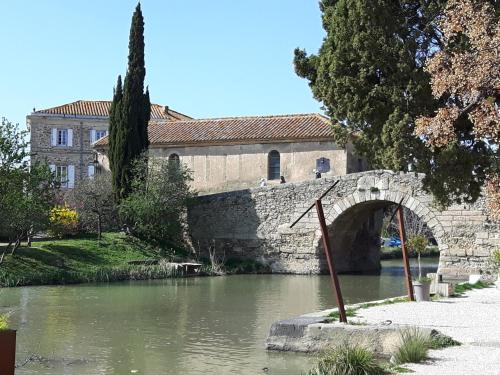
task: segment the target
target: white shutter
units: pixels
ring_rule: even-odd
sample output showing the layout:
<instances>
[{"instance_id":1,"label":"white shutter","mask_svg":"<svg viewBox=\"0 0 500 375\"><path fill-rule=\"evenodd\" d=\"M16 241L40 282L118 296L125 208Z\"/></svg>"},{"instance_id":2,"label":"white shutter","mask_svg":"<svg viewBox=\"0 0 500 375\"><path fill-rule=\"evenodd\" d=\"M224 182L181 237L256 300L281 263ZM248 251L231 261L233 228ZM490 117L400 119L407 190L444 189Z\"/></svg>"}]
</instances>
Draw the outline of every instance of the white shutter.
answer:
<instances>
[{"instance_id":1,"label":"white shutter","mask_svg":"<svg viewBox=\"0 0 500 375\"><path fill-rule=\"evenodd\" d=\"M88 177L93 178L95 173L95 169L94 165L89 165L88 168Z\"/></svg>"},{"instance_id":2,"label":"white shutter","mask_svg":"<svg viewBox=\"0 0 500 375\"><path fill-rule=\"evenodd\" d=\"M51 172L54 174L56 173L56 165L52 164L50 164L49 167Z\"/></svg>"},{"instance_id":3,"label":"white shutter","mask_svg":"<svg viewBox=\"0 0 500 375\"><path fill-rule=\"evenodd\" d=\"M75 169L73 165L68 165L67 169L68 181L68 188L74 188L75 174Z\"/></svg>"},{"instance_id":4,"label":"white shutter","mask_svg":"<svg viewBox=\"0 0 500 375\"><path fill-rule=\"evenodd\" d=\"M52 146L56 146L57 144L57 128L52 128L51 144Z\"/></svg>"},{"instance_id":5,"label":"white shutter","mask_svg":"<svg viewBox=\"0 0 500 375\"><path fill-rule=\"evenodd\" d=\"M68 147L72 147L73 145L73 131L72 129L68 129L67 131L68 137L67 143Z\"/></svg>"},{"instance_id":6,"label":"white shutter","mask_svg":"<svg viewBox=\"0 0 500 375\"><path fill-rule=\"evenodd\" d=\"M91 144L95 142L96 140L96 132L93 128L90 132L90 142Z\"/></svg>"}]
</instances>

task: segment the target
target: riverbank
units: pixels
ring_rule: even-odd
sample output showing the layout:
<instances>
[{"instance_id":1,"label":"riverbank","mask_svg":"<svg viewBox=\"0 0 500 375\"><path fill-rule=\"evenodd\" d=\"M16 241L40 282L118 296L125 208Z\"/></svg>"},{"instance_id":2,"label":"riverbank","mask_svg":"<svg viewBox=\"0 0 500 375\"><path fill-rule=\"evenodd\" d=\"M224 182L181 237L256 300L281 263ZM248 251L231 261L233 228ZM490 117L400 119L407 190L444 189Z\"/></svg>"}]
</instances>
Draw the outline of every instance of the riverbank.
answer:
<instances>
[{"instance_id":1,"label":"riverbank","mask_svg":"<svg viewBox=\"0 0 500 375\"><path fill-rule=\"evenodd\" d=\"M145 260L157 258L158 253L148 246L121 233L104 233L100 242L94 236L90 235L82 237L56 240L44 240L33 242L32 247L20 247L13 256L8 255L0 266L0 287L36 285L70 284L75 283L109 281L155 279L175 276L176 271L169 265L160 263L155 265L137 265L129 264L130 261Z\"/></svg>"},{"instance_id":2,"label":"riverbank","mask_svg":"<svg viewBox=\"0 0 500 375\"><path fill-rule=\"evenodd\" d=\"M381 246L380 251L380 260L398 259L402 259L402 252L400 247ZM421 255L421 257L439 257L440 254L438 246L428 246L426 252ZM410 257L416 257L416 255L410 253Z\"/></svg>"},{"instance_id":3,"label":"riverbank","mask_svg":"<svg viewBox=\"0 0 500 375\"><path fill-rule=\"evenodd\" d=\"M336 309L303 315L298 318L277 322L272 326L266 343L268 349L303 352L318 352L334 346L340 342L346 342L364 347L385 358L391 358L399 344L401 333L415 327L424 335L432 335L433 331L452 339L460 344L429 351L427 360L417 364L404 364L404 371L424 375L465 375L476 373L487 375L498 375L500 366L500 288L481 284L459 288L460 292L457 296L428 302L409 302L400 298L349 306L346 310L348 314L348 325L336 322L338 315Z\"/></svg>"}]
</instances>

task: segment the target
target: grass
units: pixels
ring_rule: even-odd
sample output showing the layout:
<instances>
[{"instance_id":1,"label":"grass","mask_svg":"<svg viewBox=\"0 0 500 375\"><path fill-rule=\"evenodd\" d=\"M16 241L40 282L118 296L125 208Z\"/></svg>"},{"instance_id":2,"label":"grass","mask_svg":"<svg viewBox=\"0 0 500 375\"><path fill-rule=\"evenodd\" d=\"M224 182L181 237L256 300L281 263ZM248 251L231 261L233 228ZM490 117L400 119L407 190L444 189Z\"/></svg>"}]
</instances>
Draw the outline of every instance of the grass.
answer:
<instances>
[{"instance_id":1,"label":"grass","mask_svg":"<svg viewBox=\"0 0 500 375\"><path fill-rule=\"evenodd\" d=\"M489 287L489 284L485 283L481 281L479 281L473 284L467 283L463 283L455 285L455 287L454 296L458 296L462 295L467 291L475 289L481 289Z\"/></svg>"},{"instance_id":2,"label":"grass","mask_svg":"<svg viewBox=\"0 0 500 375\"><path fill-rule=\"evenodd\" d=\"M364 309L376 306L386 305L390 305L403 302L407 302L410 300L406 297L398 297L378 302L370 302L361 304L356 307L351 307L346 309L346 317L355 317L357 314L357 310ZM331 322L340 320L340 314L338 310L334 311L327 315L327 320ZM349 324L357 325L365 325L365 323L359 322L349 322Z\"/></svg>"},{"instance_id":3,"label":"grass","mask_svg":"<svg viewBox=\"0 0 500 375\"><path fill-rule=\"evenodd\" d=\"M374 375L385 374L386 372L379 364L373 352L361 346L346 343L340 345L333 349L325 352L320 358L316 367L309 372L309 375Z\"/></svg>"},{"instance_id":4,"label":"grass","mask_svg":"<svg viewBox=\"0 0 500 375\"><path fill-rule=\"evenodd\" d=\"M15 286L53 284L64 284L86 282L113 281L135 279L163 278L175 275L175 271L165 263L152 266L129 265L128 262L134 260L145 260L158 257L157 251L121 233L104 233L101 241L97 241L96 237L91 235L59 240L48 240L34 242L32 248L22 247L17 250L14 256L8 255L0 266L0 286Z\"/></svg>"},{"instance_id":5,"label":"grass","mask_svg":"<svg viewBox=\"0 0 500 375\"><path fill-rule=\"evenodd\" d=\"M430 349L431 341L430 337L417 329L411 328L401 331L401 344L394 354L394 360L396 364L413 363L420 363L428 358L428 350Z\"/></svg>"}]
</instances>

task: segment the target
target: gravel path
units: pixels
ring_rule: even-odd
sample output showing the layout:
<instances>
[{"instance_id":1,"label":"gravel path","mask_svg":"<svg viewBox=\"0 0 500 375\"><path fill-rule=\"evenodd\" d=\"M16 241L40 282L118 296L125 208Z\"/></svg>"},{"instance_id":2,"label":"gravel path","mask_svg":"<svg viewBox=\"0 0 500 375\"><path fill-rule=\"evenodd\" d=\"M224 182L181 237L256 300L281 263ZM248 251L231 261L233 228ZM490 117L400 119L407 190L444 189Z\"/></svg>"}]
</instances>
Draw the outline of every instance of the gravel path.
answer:
<instances>
[{"instance_id":1,"label":"gravel path","mask_svg":"<svg viewBox=\"0 0 500 375\"><path fill-rule=\"evenodd\" d=\"M500 375L500 289L493 287L484 289L469 291L461 297L445 299L431 302L411 303L402 303L390 305L385 305L359 310L356 315L360 320L375 323L390 320L395 324L419 326L433 328L461 342L462 346L430 351L430 360L423 364L414 364L405 366L415 371L414 374L431 375L468 375L472 374L491 375Z\"/></svg>"}]
</instances>

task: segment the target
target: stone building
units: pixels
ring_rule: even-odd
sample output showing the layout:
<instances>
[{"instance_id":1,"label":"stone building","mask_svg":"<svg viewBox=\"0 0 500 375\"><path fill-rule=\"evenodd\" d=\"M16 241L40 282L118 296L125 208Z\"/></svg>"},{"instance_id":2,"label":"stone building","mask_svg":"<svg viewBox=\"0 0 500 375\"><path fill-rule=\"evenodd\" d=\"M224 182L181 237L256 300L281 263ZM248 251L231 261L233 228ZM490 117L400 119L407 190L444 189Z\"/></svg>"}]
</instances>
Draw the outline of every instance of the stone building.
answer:
<instances>
[{"instance_id":1,"label":"stone building","mask_svg":"<svg viewBox=\"0 0 500 375\"><path fill-rule=\"evenodd\" d=\"M183 164L192 171L194 189L202 193L227 191L259 186L263 179L270 185L279 183L282 175L287 183L316 179L315 170L319 171L323 177L346 174L366 169L363 160L355 156L350 145L345 148L340 147L333 142L329 119L319 114L295 114L293 115L242 117L171 121L158 121L149 125L150 155L169 159ZM108 165L106 156L107 146L107 136L94 144L95 149L100 153L100 162L106 169Z\"/></svg>"},{"instance_id":2,"label":"stone building","mask_svg":"<svg viewBox=\"0 0 500 375\"><path fill-rule=\"evenodd\" d=\"M47 162L52 170L60 180L63 188L72 188L82 179L95 174L93 143L107 135L109 124L109 111L112 101L87 101L81 100L75 102L51 108L35 111L27 116L27 124L31 137L31 162ZM162 121L162 123L190 119L190 117L157 104L151 104L151 124Z\"/></svg>"}]
</instances>

